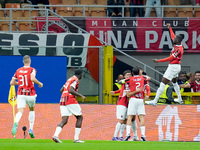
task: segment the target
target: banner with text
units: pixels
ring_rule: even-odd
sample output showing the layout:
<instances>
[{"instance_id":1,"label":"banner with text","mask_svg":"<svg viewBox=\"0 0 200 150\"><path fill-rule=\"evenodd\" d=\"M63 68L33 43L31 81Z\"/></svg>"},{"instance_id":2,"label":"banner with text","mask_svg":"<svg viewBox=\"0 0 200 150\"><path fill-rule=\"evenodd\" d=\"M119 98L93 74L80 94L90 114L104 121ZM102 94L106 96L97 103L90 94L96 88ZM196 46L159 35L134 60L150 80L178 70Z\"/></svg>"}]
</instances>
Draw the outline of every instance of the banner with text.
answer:
<instances>
[{"instance_id":1,"label":"banner with text","mask_svg":"<svg viewBox=\"0 0 200 150\"><path fill-rule=\"evenodd\" d=\"M124 51L149 52L168 52L172 50L173 44L166 24L170 23L175 34L180 34L184 37L182 43L184 47L185 52L194 53L200 53L200 33L199 18L138 18L95 18L87 17L89 18L66 17L64 18L70 21L81 28L94 35L101 40L109 44L107 45L112 45ZM68 32L76 32L80 31L64 20L60 20L60 27L64 27L62 31L66 30ZM52 32L52 21L50 21L50 29ZM42 28L38 27L38 31L42 31Z\"/></svg>"},{"instance_id":2,"label":"banner with text","mask_svg":"<svg viewBox=\"0 0 200 150\"><path fill-rule=\"evenodd\" d=\"M42 56L67 56L68 58L67 66L70 67L85 67L86 63L87 55L88 48L69 48L65 48L62 46L88 46L90 38L90 34L79 34L75 33L75 34L70 33L44 34L21 33L0 33L0 55L21 55ZM6 47L6 46L10 46L11 47ZM23 46L24 47L19 47L19 46Z\"/></svg>"}]
</instances>

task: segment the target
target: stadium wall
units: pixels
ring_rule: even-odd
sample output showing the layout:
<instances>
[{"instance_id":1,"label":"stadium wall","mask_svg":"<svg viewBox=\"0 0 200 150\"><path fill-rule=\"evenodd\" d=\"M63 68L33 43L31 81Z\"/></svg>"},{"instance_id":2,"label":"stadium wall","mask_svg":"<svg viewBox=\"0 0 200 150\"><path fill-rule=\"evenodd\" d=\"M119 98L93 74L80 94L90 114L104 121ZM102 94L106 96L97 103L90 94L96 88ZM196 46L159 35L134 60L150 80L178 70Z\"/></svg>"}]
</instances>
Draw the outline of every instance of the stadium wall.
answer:
<instances>
[{"instance_id":1,"label":"stadium wall","mask_svg":"<svg viewBox=\"0 0 200 150\"><path fill-rule=\"evenodd\" d=\"M160 141L164 140L179 141L200 141L200 105L158 105L156 108L152 106L146 106L146 118L145 116L146 136L148 141ZM117 121L116 116L116 105L111 105L81 104L83 115L83 123L81 132L80 139L87 140L110 140L112 139ZM34 132L37 139L51 139L55 131L57 125L61 120L60 112L59 108L59 104L36 104L35 108L36 116L34 128ZM0 116L1 120L0 127L0 138L13 138L11 131L13 123L12 111L12 107L10 104L2 103L0 105L1 111ZM68 124L64 127L60 135L60 139L73 139L74 135L75 127L75 123L76 119L72 116L69 120ZM23 135L22 126L29 126L28 121L28 108L26 108L22 117L19 123L18 130L16 134L16 139L22 139ZM137 119L138 127L138 133L140 137L140 132L138 120ZM30 138L27 134L26 138Z\"/></svg>"}]
</instances>

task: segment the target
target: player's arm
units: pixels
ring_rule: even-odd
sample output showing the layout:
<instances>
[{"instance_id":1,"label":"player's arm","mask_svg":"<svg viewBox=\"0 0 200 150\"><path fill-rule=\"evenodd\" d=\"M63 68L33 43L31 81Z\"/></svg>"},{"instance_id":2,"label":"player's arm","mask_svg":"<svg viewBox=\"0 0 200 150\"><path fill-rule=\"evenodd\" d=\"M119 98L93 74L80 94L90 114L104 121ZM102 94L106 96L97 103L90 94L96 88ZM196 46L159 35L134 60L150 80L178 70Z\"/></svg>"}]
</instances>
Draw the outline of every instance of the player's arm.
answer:
<instances>
[{"instance_id":1,"label":"player's arm","mask_svg":"<svg viewBox=\"0 0 200 150\"><path fill-rule=\"evenodd\" d=\"M111 91L110 94L114 95L115 94L120 93L121 90L117 90L115 91Z\"/></svg>"},{"instance_id":2,"label":"player's arm","mask_svg":"<svg viewBox=\"0 0 200 150\"><path fill-rule=\"evenodd\" d=\"M160 62L166 62L171 61L175 58L174 57L173 55L170 56L166 58L160 59L153 59L153 60L155 63Z\"/></svg>"},{"instance_id":3,"label":"player's arm","mask_svg":"<svg viewBox=\"0 0 200 150\"><path fill-rule=\"evenodd\" d=\"M188 82L188 84L180 84L179 87L182 88L191 88L191 86Z\"/></svg>"},{"instance_id":4,"label":"player's arm","mask_svg":"<svg viewBox=\"0 0 200 150\"><path fill-rule=\"evenodd\" d=\"M142 90L142 88L137 88L136 90L132 92L130 91L126 91L127 98L128 97L130 97L137 93L141 92Z\"/></svg>"},{"instance_id":5,"label":"player's arm","mask_svg":"<svg viewBox=\"0 0 200 150\"><path fill-rule=\"evenodd\" d=\"M81 94L75 91L73 86L70 86L69 91L72 95L81 97L82 98L82 102L86 101L85 100L85 96L84 96Z\"/></svg>"},{"instance_id":6,"label":"player's arm","mask_svg":"<svg viewBox=\"0 0 200 150\"><path fill-rule=\"evenodd\" d=\"M14 77L13 76L10 82L10 85L18 85L18 82L15 80L18 80Z\"/></svg>"},{"instance_id":7,"label":"player's arm","mask_svg":"<svg viewBox=\"0 0 200 150\"><path fill-rule=\"evenodd\" d=\"M170 24L167 24L167 26L170 32L171 39L174 40L175 36L175 35L172 29Z\"/></svg>"},{"instance_id":8,"label":"player's arm","mask_svg":"<svg viewBox=\"0 0 200 150\"><path fill-rule=\"evenodd\" d=\"M39 85L39 87L43 87L43 83L42 83L36 79L35 74L36 73L31 73L31 81L34 82L34 83Z\"/></svg>"}]
</instances>

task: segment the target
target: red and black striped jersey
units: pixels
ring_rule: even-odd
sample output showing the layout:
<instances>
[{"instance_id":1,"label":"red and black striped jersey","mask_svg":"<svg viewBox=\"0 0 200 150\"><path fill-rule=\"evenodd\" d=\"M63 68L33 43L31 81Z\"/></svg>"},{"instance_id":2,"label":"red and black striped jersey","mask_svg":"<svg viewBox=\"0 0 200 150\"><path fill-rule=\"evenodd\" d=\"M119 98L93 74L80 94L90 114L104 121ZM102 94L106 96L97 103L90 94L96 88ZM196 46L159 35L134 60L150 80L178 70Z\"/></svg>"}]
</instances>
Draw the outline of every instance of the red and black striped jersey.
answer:
<instances>
[{"instance_id":1,"label":"red and black striped jersey","mask_svg":"<svg viewBox=\"0 0 200 150\"><path fill-rule=\"evenodd\" d=\"M189 83L191 88L193 89L193 92L200 92L200 83L198 83L195 81L190 83Z\"/></svg>"},{"instance_id":2,"label":"red and black striped jersey","mask_svg":"<svg viewBox=\"0 0 200 150\"><path fill-rule=\"evenodd\" d=\"M34 68L25 66L20 68L15 72L15 73L13 77L14 78L18 80L18 88L17 95L26 95L31 96L35 95L35 91L34 84L31 80L31 74L36 74L36 70Z\"/></svg>"},{"instance_id":3,"label":"red and black striped jersey","mask_svg":"<svg viewBox=\"0 0 200 150\"><path fill-rule=\"evenodd\" d=\"M69 91L71 85L77 93L79 85L79 81L77 77L75 76L73 76L69 78L66 82L64 86L64 90L61 96L60 103L60 105L65 105L74 104L78 104L77 99L76 101L76 96L72 95Z\"/></svg>"},{"instance_id":4,"label":"red and black striped jersey","mask_svg":"<svg viewBox=\"0 0 200 150\"><path fill-rule=\"evenodd\" d=\"M135 76L131 77L125 80L126 86L126 90L129 91L133 92L134 91L138 88L142 88L143 90L141 92L137 93L130 98L133 98L144 99L144 86L147 82L146 77L142 76Z\"/></svg>"}]
</instances>

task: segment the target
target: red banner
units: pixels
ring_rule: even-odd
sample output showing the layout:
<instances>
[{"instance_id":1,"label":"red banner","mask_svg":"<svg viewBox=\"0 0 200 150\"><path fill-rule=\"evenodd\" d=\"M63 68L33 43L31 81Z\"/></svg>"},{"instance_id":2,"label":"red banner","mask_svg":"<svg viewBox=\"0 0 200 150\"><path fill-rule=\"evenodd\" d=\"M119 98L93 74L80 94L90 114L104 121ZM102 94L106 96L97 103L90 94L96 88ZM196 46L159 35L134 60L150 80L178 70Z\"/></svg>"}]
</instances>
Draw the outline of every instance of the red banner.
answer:
<instances>
[{"instance_id":1,"label":"red banner","mask_svg":"<svg viewBox=\"0 0 200 150\"><path fill-rule=\"evenodd\" d=\"M153 106L145 106L146 108L145 124L146 130L146 137L148 141L160 141L164 140L177 141L200 141L200 105L159 105L155 107ZM112 139L117 121L116 116L116 105L93 105L83 104L81 105L83 116L83 123L81 132L80 139L87 140L110 140ZM59 104L36 104L35 109L36 117L34 127L34 133L36 139L51 139L55 131L57 125L61 120L60 113ZM0 117L1 119L0 138L13 138L11 131L13 123L12 114L12 107L8 104L0 104L1 110ZM73 139L74 135L76 119L72 116L69 120L67 125L63 129L59 137L61 139ZM18 127L16 138L23 138L23 134L22 127L25 126L29 127L28 116L28 108L26 108L20 121ZM138 127L138 134L140 138L140 132L139 123L137 119ZM28 135L26 138L30 138Z\"/></svg>"},{"instance_id":2,"label":"red banner","mask_svg":"<svg viewBox=\"0 0 200 150\"><path fill-rule=\"evenodd\" d=\"M65 18L81 28L94 35L103 41L109 44L107 45L112 45L123 51L151 52L170 52L173 46L172 40L171 40L168 28L165 24L170 23L175 34L180 34L184 37L182 43L184 47L184 52L195 53L200 53L200 33L199 18L138 18L93 18L89 17L83 18L70 18ZM49 30L56 32L55 28L56 29L61 27L62 29L57 32L62 32L69 31L74 33L80 31L74 27L70 24L68 24L65 20L61 20L54 18L49 17ZM45 30L44 24L47 24L44 22L38 22L38 31ZM55 19L55 25L54 27L52 19Z\"/></svg>"}]
</instances>

